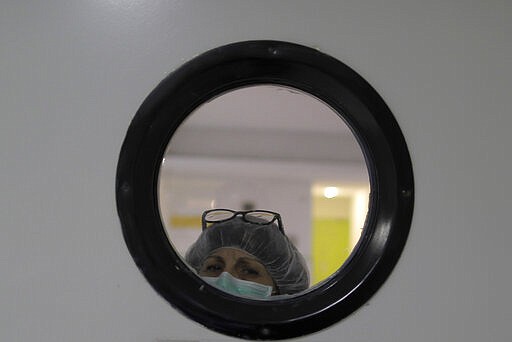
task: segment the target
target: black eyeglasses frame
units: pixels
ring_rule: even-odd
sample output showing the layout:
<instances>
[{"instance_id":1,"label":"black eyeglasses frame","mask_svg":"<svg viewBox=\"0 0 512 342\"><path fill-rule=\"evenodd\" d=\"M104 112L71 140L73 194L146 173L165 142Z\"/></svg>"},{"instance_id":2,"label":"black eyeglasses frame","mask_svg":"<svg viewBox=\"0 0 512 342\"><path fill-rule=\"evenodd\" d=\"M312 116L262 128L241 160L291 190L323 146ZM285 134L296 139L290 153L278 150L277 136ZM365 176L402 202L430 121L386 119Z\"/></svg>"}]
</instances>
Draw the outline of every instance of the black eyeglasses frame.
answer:
<instances>
[{"instance_id":1,"label":"black eyeglasses frame","mask_svg":"<svg viewBox=\"0 0 512 342\"><path fill-rule=\"evenodd\" d=\"M241 215L243 220L249 223L260 225L269 225L277 220L278 224L278 228L281 233L285 235L281 216L279 213L267 210L258 210L260 209L246 210L238 211L230 209L221 208L217 208L204 211L202 215L202 230L208 229L207 223L219 223L228 221L240 215ZM253 213L256 212L261 212L271 214L275 217L270 221L266 223L260 222L251 221L246 218L246 214ZM216 211L225 211L230 212L234 215L226 219L216 221L212 221L206 220L206 216L211 213Z\"/></svg>"}]
</instances>

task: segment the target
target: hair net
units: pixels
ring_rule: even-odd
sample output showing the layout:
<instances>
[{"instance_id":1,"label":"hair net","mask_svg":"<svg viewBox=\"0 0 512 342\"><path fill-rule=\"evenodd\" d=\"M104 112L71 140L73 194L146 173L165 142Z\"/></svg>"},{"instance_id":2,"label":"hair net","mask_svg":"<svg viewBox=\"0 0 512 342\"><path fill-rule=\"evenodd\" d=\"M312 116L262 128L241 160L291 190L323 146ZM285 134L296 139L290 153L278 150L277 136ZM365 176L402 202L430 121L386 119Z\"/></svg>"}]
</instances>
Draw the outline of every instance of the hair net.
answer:
<instances>
[{"instance_id":1,"label":"hair net","mask_svg":"<svg viewBox=\"0 0 512 342\"><path fill-rule=\"evenodd\" d=\"M302 256L285 235L273 223L264 225L249 223L238 217L227 221L216 223L203 231L197 240L188 250L185 257L186 261L198 272L203 262L215 250L224 247L238 248L256 257L265 267L273 279L280 295L297 293L308 288L309 284L309 275L305 261Z\"/></svg>"}]
</instances>

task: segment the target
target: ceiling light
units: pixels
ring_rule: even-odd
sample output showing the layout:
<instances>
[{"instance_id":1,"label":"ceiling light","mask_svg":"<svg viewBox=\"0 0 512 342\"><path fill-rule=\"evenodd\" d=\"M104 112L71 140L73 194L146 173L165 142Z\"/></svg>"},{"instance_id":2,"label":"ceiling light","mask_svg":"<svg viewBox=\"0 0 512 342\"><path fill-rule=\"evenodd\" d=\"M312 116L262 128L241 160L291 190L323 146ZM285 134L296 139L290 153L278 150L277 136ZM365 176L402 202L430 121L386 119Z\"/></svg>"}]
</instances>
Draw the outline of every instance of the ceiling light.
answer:
<instances>
[{"instance_id":1,"label":"ceiling light","mask_svg":"<svg viewBox=\"0 0 512 342\"><path fill-rule=\"evenodd\" d=\"M325 187L324 190L324 197L329 199L337 197L339 194L339 189L336 187Z\"/></svg>"}]
</instances>

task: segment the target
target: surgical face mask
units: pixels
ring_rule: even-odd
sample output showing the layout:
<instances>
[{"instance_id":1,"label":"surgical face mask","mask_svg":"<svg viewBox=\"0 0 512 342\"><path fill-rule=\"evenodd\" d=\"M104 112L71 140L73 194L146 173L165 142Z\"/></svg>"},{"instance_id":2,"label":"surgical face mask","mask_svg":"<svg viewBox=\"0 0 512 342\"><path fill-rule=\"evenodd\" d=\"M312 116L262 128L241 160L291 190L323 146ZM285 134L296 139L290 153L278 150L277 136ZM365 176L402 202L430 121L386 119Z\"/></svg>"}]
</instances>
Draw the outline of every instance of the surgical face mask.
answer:
<instances>
[{"instance_id":1,"label":"surgical face mask","mask_svg":"<svg viewBox=\"0 0 512 342\"><path fill-rule=\"evenodd\" d=\"M239 296L253 298L258 299L262 299L266 298L270 296L272 292L273 287L249 281L239 279L234 277L228 272L224 272L218 277L201 277L204 281L211 285L231 294Z\"/></svg>"}]
</instances>

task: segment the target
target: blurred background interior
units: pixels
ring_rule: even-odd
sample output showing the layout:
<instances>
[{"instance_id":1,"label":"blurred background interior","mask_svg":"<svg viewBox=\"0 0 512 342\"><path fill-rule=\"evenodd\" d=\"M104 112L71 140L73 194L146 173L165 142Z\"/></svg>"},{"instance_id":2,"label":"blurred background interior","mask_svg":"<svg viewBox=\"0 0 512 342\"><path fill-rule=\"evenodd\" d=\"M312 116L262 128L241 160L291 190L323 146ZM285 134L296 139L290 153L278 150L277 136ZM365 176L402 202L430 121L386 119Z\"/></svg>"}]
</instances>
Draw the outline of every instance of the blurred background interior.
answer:
<instances>
[{"instance_id":1,"label":"blurred background interior","mask_svg":"<svg viewBox=\"0 0 512 342\"><path fill-rule=\"evenodd\" d=\"M170 141L161 166L159 180L159 196L161 217L170 241L176 250L183 255L201 232L201 215L204 210L215 208L227 208L236 210L263 209L279 212L282 216L285 232L305 257L309 266L313 285L325 279L341 267L359 240L367 213L370 188L367 169L361 149L354 135L339 115L323 102L299 90L276 85L258 85L233 90L215 98L196 109L179 128Z\"/></svg>"}]
</instances>

